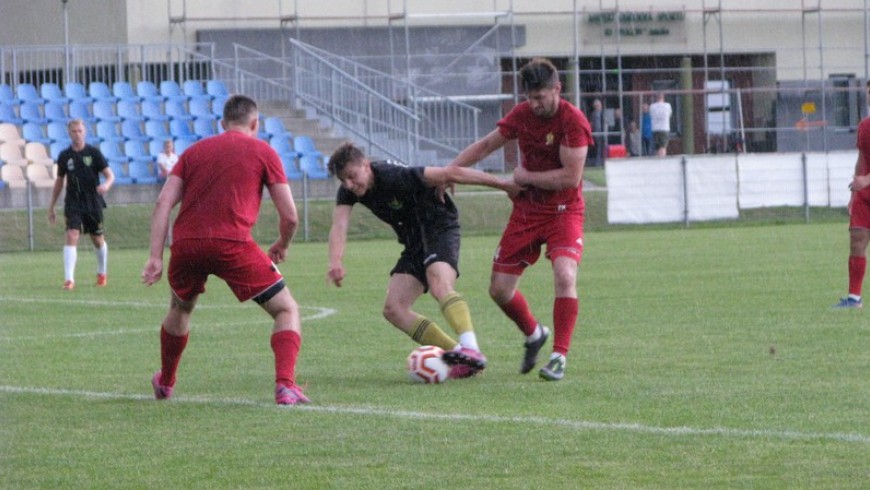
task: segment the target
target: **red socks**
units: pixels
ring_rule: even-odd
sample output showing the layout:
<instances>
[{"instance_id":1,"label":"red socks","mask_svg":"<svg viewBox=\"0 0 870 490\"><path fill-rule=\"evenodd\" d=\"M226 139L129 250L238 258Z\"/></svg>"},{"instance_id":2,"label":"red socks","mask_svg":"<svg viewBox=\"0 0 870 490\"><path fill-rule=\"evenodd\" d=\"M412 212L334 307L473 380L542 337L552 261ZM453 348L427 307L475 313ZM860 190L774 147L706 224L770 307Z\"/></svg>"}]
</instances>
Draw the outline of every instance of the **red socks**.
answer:
<instances>
[{"instance_id":1,"label":"red socks","mask_svg":"<svg viewBox=\"0 0 870 490\"><path fill-rule=\"evenodd\" d=\"M850 256L848 262L849 290L849 295L861 296L862 286L866 268L866 257L860 256Z\"/></svg>"},{"instance_id":2,"label":"red socks","mask_svg":"<svg viewBox=\"0 0 870 490\"><path fill-rule=\"evenodd\" d=\"M499 306L509 319L515 322L519 329L527 336L532 335L538 323L532 314L526 300L519 290L516 290L512 299L508 302Z\"/></svg>"},{"instance_id":3,"label":"red socks","mask_svg":"<svg viewBox=\"0 0 870 490\"><path fill-rule=\"evenodd\" d=\"M577 298L562 297L556 297L554 303L553 317L554 319L554 338L553 351L563 355L567 355L578 315L579 306L579 302Z\"/></svg>"},{"instance_id":4,"label":"red socks","mask_svg":"<svg viewBox=\"0 0 870 490\"><path fill-rule=\"evenodd\" d=\"M160 340L161 344L161 366L162 376L160 382L161 385L172 387L176 382L176 374L181 356L188 342L189 334L179 337L170 334L161 326Z\"/></svg>"},{"instance_id":5,"label":"red socks","mask_svg":"<svg viewBox=\"0 0 870 490\"><path fill-rule=\"evenodd\" d=\"M296 331L284 330L272 334L271 339L271 346L274 353L275 359L276 383L279 383L289 388L293 386L295 382L295 368L298 355L301 345L301 337Z\"/></svg>"}]
</instances>

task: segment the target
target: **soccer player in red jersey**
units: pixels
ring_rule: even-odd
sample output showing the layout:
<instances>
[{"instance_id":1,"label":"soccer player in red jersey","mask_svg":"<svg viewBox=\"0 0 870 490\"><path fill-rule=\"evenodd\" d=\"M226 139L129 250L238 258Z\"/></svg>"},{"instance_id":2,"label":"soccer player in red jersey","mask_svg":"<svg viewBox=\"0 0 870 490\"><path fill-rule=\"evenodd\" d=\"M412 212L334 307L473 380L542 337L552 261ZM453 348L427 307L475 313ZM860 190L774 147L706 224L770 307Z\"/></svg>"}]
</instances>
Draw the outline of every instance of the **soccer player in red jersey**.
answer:
<instances>
[{"instance_id":1,"label":"soccer player in red jersey","mask_svg":"<svg viewBox=\"0 0 870 490\"><path fill-rule=\"evenodd\" d=\"M549 330L535 318L518 286L523 271L538 260L542 245L546 245L546 257L551 260L554 277L555 298L553 310L554 334L553 352L547 365L538 372L543 379L554 381L562 379L578 312L576 284L577 270L583 251L584 202L582 195L582 177L588 148L593 142L590 123L580 110L560 97L561 85L556 68L548 59L533 59L519 71L521 87L527 99L513 108L498 124L496 129L462 151L450 165L469 166L479 162L511 140L517 140L523 161L513 172L514 182L528 188L513 198L513 210L494 256L489 295L526 336L525 354L519 371L525 375L535 367L538 353L549 337Z\"/></svg>"},{"instance_id":2,"label":"soccer player in red jersey","mask_svg":"<svg viewBox=\"0 0 870 490\"><path fill-rule=\"evenodd\" d=\"M254 100L235 94L225 104L221 123L226 131L222 134L202 140L186 150L174 167L158 198L152 218L150 254L142 273L143 282L150 287L162 276L164 244L168 233L171 210L181 201L181 206L174 224L168 275L171 292L170 308L162 323L161 336L161 368L152 379L155 397L163 400L172 397L179 362L188 340L190 318L198 296L204 292L208 275L213 274L226 282L239 301L255 300L274 320L270 346L274 352L276 379L275 399L279 406L310 402L295 383L295 367L301 343L301 323L298 307L275 264L283 262L298 225L297 210L279 156L268 144L258 139L258 108ZM258 216L265 185L279 215L279 235L266 254L253 239L250 231Z\"/></svg>"},{"instance_id":3,"label":"soccer player in red jersey","mask_svg":"<svg viewBox=\"0 0 870 490\"><path fill-rule=\"evenodd\" d=\"M840 300L834 307L839 308L862 308L862 285L866 269L866 252L870 239L870 116L859 123L857 138L857 146L859 151L853 180L849 187L852 192L851 200L848 207L850 216L849 230L850 234L850 252L848 260L848 271L849 285L848 296ZM868 97L870 97L870 81L867 85Z\"/></svg>"}]
</instances>

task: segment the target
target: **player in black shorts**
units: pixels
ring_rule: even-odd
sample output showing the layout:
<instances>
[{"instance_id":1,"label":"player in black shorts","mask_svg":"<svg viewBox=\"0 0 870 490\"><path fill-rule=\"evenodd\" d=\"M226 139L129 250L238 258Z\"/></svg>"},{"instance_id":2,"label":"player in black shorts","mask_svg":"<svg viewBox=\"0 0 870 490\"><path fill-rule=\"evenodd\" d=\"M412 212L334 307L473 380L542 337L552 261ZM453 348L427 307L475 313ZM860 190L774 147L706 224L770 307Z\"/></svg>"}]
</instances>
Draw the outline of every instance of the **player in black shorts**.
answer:
<instances>
[{"instance_id":1,"label":"player in black shorts","mask_svg":"<svg viewBox=\"0 0 870 490\"><path fill-rule=\"evenodd\" d=\"M486 367L486 358L480 351L474 331L468 306L462 296L453 289L459 273L460 226L456 206L443 189L452 184L486 185L513 194L523 189L510 180L504 180L477 170L460 167L411 167L392 161L370 161L361 150L350 143L345 143L336 149L328 161L329 173L342 182L338 192L329 239L329 280L339 287L346 274L342 263L353 204L359 203L367 207L380 219L392 227L404 249L391 273L383 313L386 319L421 345L435 345L445 350L444 360L452 366L450 376L455 379L473 376ZM438 301L445 318L458 337L458 342L445 333L435 322L411 310L414 302L427 291Z\"/></svg>"},{"instance_id":2,"label":"player in black shorts","mask_svg":"<svg viewBox=\"0 0 870 490\"><path fill-rule=\"evenodd\" d=\"M60 153L57 160L58 167L57 176L53 189L48 214L49 223L56 223L55 206L61 191L66 183L66 191L64 203L64 213L66 220L66 242L63 250L65 278L63 289L72 290L75 286L74 276L77 258L77 246L81 231L90 235L94 246L97 263L97 272L96 286L103 287L107 284L107 248L103 231L103 208L107 207L103 197L114 183L114 175L101 151L85 142L86 130L82 119L73 119L66 125L72 144ZM100 182L100 175L105 176L105 182Z\"/></svg>"}]
</instances>

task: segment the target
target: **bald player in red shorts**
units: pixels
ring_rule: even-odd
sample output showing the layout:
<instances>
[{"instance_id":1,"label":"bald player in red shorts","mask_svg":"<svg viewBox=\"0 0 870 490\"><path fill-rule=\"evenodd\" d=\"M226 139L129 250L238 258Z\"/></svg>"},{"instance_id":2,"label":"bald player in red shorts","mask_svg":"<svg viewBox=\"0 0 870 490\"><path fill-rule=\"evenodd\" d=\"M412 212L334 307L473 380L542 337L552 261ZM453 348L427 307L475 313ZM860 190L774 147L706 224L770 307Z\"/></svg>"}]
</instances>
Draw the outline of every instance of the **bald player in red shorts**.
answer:
<instances>
[{"instance_id":1,"label":"bald player in red shorts","mask_svg":"<svg viewBox=\"0 0 870 490\"><path fill-rule=\"evenodd\" d=\"M549 336L549 330L535 318L518 286L522 272L540 258L542 246L546 245L546 257L551 261L554 277L555 299L553 309L554 335L553 350L547 365L539 370L540 378L555 381L562 379L578 312L576 284L577 268L582 256L584 207L582 192L582 177L588 148L593 142L590 123L581 111L560 97L561 87L557 70L549 60L533 59L520 70L521 87L528 100L517 105L498 124L498 128L465 149L450 165L469 166L479 162L511 140L517 140L523 161L513 172L514 182L528 189L513 198L513 210L494 256L489 295L526 336L525 351L520 370L522 374L530 372L537 364L537 355Z\"/></svg>"}]
</instances>

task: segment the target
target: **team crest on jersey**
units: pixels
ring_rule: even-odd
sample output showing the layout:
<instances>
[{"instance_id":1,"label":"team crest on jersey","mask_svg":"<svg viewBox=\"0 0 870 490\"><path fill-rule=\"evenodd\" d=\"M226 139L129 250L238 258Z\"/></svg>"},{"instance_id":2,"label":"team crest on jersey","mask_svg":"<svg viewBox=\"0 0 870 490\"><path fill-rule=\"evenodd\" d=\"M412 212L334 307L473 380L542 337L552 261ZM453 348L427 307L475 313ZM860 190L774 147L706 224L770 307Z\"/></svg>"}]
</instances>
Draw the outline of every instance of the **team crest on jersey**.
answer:
<instances>
[{"instance_id":1,"label":"team crest on jersey","mask_svg":"<svg viewBox=\"0 0 870 490\"><path fill-rule=\"evenodd\" d=\"M555 137L553 133L551 132L546 135L546 145L548 146L552 146L554 143Z\"/></svg>"},{"instance_id":2,"label":"team crest on jersey","mask_svg":"<svg viewBox=\"0 0 870 490\"><path fill-rule=\"evenodd\" d=\"M84 156L83 158L83 162L86 167L90 167L93 161L92 157L90 156Z\"/></svg>"},{"instance_id":3,"label":"team crest on jersey","mask_svg":"<svg viewBox=\"0 0 870 490\"><path fill-rule=\"evenodd\" d=\"M66 163L66 165L69 171L70 171L74 170L75 166L74 161L71 157Z\"/></svg>"},{"instance_id":4,"label":"team crest on jersey","mask_svg":"<svg viewBox=\"0 0 870 490\"><path fill-rule=\"evenodd\" d=\"M402 208L402 204L398 199L394 197L388 204L389 207L394 210L398 210Z\"/></svg>"}]
</instances>

